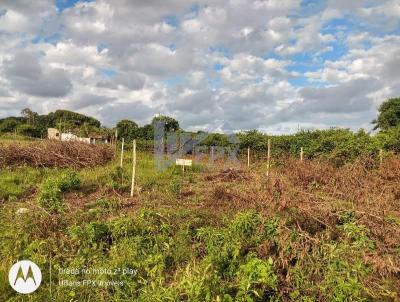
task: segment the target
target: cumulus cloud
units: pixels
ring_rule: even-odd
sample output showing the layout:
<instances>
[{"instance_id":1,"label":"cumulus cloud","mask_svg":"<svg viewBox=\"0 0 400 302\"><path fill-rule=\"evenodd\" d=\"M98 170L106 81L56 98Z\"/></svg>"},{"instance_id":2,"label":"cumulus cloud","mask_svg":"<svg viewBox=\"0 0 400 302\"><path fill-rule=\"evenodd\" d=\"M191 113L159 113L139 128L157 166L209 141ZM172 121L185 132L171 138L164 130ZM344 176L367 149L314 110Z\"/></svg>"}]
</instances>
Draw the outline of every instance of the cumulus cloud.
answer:
<instances>
[{"instance_id":1,"label":"cumulus cloud","mask_svg":"<svg viewBox=\"0 0 400 302\"><path fill-rule=\"evenodd\" d=\"M67 95L72 88L72 84L64 70L57 68L49 68L51 67L44 68L41 66L37 57L27 52L19 52L10 60L5 62L5 73L13 88L29 95L45 97L61 97Z\"/></svg>"},{"instance_id":2,"label":"cumulus cloud","mask_svg":"<svg viewBox=\"0 0 400 302\"><path fill-rule=\"evenodd\" d=\"M110 103L105 106L100 107L97 113L105 123L107 125L113 125L118 121L122 119L129 119L137 121L139 124L143 124L148 123L153 116L158 113L156 110L150 107L141 101L136 101L134 102L120 103L118 102L114 103Z\"/></svg>"},{"instance_id":3,"label":"cumulus cloud","mask_svg":"<svg viewBox=\"0 0 400 302\"><path fill-rule=\"evenodd\" d=\"M61 9L54 0L3 0L0 9L0 99L2 114L19 112L21 106L30 106L41 112L53 110L60 106L93 115L110 124L122 118L132 118L139 122L148 122L155 113L169 114L179 119L185 128L198 129L226 129L235 130L257 128L267 131L281 132L296 130L298 125L325 127L337 124L354 128L368 124L376 112L376 107L387 97L394 96L400 92L399 76L400 64L399 5L397 0L324 1L274 0L202 0L140 1L110 0L78 1Z\"/></svg>"},{"instance_id":4,"label":"cumulus cloud","mask_svg":"<svg viewBox=\"0 0 400 302\"><path fill-rule=\"evenodd\" d=\"M298 107L298 111L305 113L321 112L330 113L348 113L369 110L372 104L372 100L366 97L368 93L375 90L380 87L379 81L373 78L361 79L353 80L342 85L330 87L318 88L307 87L300 90L300 95L304 100L300 103L294 103Z\"/></svg>"},{"instance_id":5,"label":"cumulus cloud","mask_svg":"<svg viewBox=\"0 0 400 302\"><path fill-rule=\"evenodd\" d=\"M89 94L83 94L82 96L69 102L73 109L83 109L87 107L105 105L103 104L111 103L116 98L101 95Z\"/></svg>"}]
</instances>

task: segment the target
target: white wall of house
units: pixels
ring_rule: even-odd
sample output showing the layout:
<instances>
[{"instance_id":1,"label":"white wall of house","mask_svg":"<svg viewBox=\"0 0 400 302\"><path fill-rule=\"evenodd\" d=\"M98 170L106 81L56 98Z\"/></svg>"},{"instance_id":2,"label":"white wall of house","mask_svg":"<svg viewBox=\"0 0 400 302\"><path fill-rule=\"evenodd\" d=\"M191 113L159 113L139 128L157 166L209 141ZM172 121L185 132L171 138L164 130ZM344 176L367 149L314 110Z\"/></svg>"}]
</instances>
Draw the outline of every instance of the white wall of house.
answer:
<instances>
[{"instance_id":1,"label":"white wall of house","mask_svg":"<svg viewBox=\"0 0 400 302\"><path fill-rule=\"evenodd\" d=\"M82 139L82 137L78 137L77 140L81 142L85 142L84 143L90 144L91 142L90 138L83 137Z\"/></svg>"},{"instance_id":2,"label":"white wall of house","mask_svg":"<svg viewBox=\"0 0 400 302\"><path fill-rule=\"evenodd\" d=\"M57 129L53 128L49 128L48 131L48 138L51 139L57 139L59 140L68 142L69 141L74 141L83 142L89 144L96 144L96 140L95 138L83 137L78 137L78 136L74 134L69 132L67 133L60 133ZM104 141L107 143L107 140ZM98 141L102 141L104 140L100 140Z\"/></svg>"},{"instance_id":3,"label":"white wall of house","mask_svg":"<svg viewBox=\"0 0 400 302\"><path fill-rule=\"evenodd\" d=\"M75 135L71 133L61 133L61 141L77 141L78 139L79 138Z\"/></svg>"},{"instance_id":4,"label":"white wall of house","mask_svg":"<svg viewBox=\"0 0 400 302\"><path fill-rule=\"evenodd\" d=\"M48 139L53 139L60 140L60 133L57 129L53 128L48 128Z\"/></svg>"}]
</instances>

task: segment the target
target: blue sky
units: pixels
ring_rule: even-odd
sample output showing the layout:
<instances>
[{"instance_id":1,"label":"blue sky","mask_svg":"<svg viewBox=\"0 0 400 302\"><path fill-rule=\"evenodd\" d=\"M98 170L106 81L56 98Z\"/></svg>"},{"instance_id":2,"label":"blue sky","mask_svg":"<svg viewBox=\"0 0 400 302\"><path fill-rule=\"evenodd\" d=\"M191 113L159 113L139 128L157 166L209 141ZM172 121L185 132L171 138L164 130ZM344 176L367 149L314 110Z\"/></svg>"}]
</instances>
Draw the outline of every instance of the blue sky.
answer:
<instances>
[{"instance_id":1,"label":"blue sky","mask_svg":"<svg viewBox=\"0 0 400 302\"><path fill-rule=\"evenodd\" d=\"M72 7L73 7L79 2L90 2L93 0L84 0L86 1L78 0L56 0L55 3L56 6L59 11L61 12L65 9Z\"/></svg>"},{"instance_id":2,"label":"blue sky","mask_svg":"<svg viewBox=\"0 0 400 302\"><path fill-rule=\"evenodd\" d=\"M128 118L144 124L156 113L171 115L178 119L184 127L194 130L223 130L227 123L236 130L257 129L273 133L291 133L300 128L321 128L338 127L371 129L371 121L375 116L377 106L387 98L400 95L400 3L396 0L362 0L358 1L332 0L220 0L150 1L97 0L89 1L67 0L39 0L30 2L5 0L0 5L0 60L0 117L17 113L27 106L43 114L61 107L93 115L110 125L123 118Z\"/></svg>"}]
</instances>

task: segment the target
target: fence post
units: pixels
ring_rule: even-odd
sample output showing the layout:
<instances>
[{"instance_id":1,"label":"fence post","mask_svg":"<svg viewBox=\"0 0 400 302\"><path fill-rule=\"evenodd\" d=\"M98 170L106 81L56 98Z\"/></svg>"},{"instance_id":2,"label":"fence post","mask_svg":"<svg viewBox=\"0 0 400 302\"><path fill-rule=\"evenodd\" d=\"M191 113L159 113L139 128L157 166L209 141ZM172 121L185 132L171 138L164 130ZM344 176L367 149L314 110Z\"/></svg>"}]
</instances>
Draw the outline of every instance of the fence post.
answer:
<instances>
[{"instance_id":1,"label":"fence post","mask_svg":"<svg viewBox=\"0 0 400 302\"><path fill-rule=\"evenodd\" d=\"M132 174L131 191L131 197L133 197L135 181L136 167L136 140L133 140L133 153L132 170Z\"/></svg>"},{"instance_id":2,"label":"fence post","mask_svg":"<svg viewBox=\"0 0 400 302\"><path fill-rule=\"evenodd\" d=\"M248 147L247 152L247 166L250 167L250 147Z\"/></svg>"},{"instance_id":3,"label":"fence post","mask_svg":"<svg viewBox=\"0 0 400 302\"><path fill-rule=\"evenodd\" d=\"M383 162L383 151L381 148L379 152L380 166L382 166Z\"/></svg>"},{"instance_id":4,"label":"fence post","mask_svg":"<svg viewBox=\"0 0 400 302\"><path fill-rule=\"evenodd\" d=\"M124 138L122 138L121 153L120 165L121 169L123 167L123 163L124 149Z\"/></svg>"},{"instance_id":5,"label":"fence post","mask_svg":"<svg viewBox=\"0 0 400 302\"><path fill-rule=\"evenodd\" d=\"M301 147L300 154L300 159L302 163L303 160L303 147Z\"/></svg>"},{"instance_id":6,"label":"fence post","mask_svg":"<svg viewBox=\"0 0 400 302\"><path fill-rule=\"evenodd\" d=\"M269 177L270 168L270 164L271 150L271 141L272 140L268 139L268 144L267 159L267 177Z\"/></svg>"},{"instance_id":7,"label":"fence post","mask_svg":"<svg viewBox=\"0 0 400 302\"><path fill-rule=\"evenodd\" d=\"M214 163L214 146L211 146L211 161L213 165Z\"/></svg>"}]
</instances>

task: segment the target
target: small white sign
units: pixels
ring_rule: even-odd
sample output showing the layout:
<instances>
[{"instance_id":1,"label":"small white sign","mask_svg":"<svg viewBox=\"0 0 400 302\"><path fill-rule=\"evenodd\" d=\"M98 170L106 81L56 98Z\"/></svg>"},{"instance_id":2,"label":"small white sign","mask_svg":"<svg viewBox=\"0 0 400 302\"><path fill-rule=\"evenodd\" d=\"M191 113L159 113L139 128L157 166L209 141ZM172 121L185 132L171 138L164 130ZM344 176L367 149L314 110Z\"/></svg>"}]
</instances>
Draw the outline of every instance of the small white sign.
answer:
<instances>
[{"instance_id":1,"label":"small white sign","mask_svg":"<svg viewBox=\"0 0 400 302\"><path fill-rule=\"evenodd\" d=\"M185 166L192 166L192 160L186 159L176 159L176 165Z\"/></svg>"}]
</instances>

